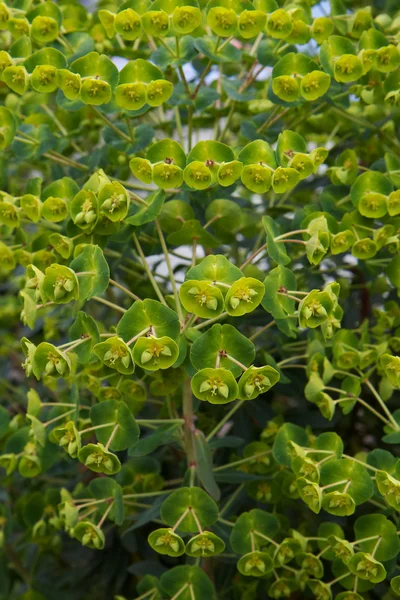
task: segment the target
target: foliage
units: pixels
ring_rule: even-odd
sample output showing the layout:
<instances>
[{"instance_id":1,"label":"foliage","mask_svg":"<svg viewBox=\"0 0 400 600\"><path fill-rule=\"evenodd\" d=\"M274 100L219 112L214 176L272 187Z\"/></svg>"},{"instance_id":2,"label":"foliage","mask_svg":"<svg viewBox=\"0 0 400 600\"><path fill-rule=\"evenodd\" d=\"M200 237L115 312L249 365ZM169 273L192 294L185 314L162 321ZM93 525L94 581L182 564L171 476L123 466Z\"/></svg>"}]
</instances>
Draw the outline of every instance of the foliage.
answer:
<instances>
[{"instance_id":1,"label":"foliage","mask_svg":"<svg viewBox=\"0 0 400 600\"><path fill-rule=\"evenodd\" d=\"M104 0L97 2L10 0L0 3L0 358L0 600L43 599L253 600L271 598L358 600L391 599L400 595L399 555L400 465L400 303L400 15L396 2L282 0Z\"/></svg>"}]
</instances>

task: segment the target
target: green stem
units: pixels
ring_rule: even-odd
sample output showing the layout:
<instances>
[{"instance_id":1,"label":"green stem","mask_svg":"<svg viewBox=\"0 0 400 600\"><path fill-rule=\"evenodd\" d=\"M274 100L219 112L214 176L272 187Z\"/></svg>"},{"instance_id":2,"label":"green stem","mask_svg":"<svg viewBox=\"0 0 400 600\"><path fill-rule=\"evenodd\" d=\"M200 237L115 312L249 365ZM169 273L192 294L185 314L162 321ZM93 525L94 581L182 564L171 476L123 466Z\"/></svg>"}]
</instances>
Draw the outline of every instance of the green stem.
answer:
<instances>
[{"instance_id":1,"label":"green stem","mask_svg":"<svg viewBox=\"0 0 400 600\"><path fill-rule=\"evenodd\" d=\"M241 400L226 414L207 436L206 439L207 442L211 440L214 436L242 405L244 404L245 400Z\"/></svg>"},{"instance_id":2,"label":"green stem","mask_svg":"<svg viewBox=\"0 0 400 600\"><path fill-rule=\"evenodd\" d=\"M177 288L172 267L168 251L162 231L157 217L155 221L156 226L161 245L165 258L172 287L177 311L181 326L182 328L184 325L184 318Z\"/></svg>"},{"instance_id":3,"label":"green stem","mask_svg":"<svg viewBox=\"0 0 400 600\"><path fill-rule=\"evenodd\" d=\"M160 301L167 307L167 304L161 291L158 285L153 276L149 267L145 256L138 240L135 233L133 235L133 240L136 247L138 253L141 259L143 266L152 285L154 290Z\"/></svg>"},{"instance_id":4,"label":"green stem","mask_svg":"<svg viewBox=\"0 0 400 600\"><path fill-rule=\"evenodd\" d=\"M229 463L220 466L213 469L214 473L220 471L241 465L267 455L272 453L272 450L268 450L263 452L255 454L255 455Z\"/></svg>"},{"instance_id":5,"label":"green stem","mask_svg":"<svg viewBox=\"0 0 400 600\"><path fill-rule=\"evenodd\" d=\"M112 279L109 279L110 284L116 287L132 298L136 301L140 301L140 298L135 294L125 287Z\"/></svg>"},{"instance_id":6,"label":"green stem","mask_svg":"<svg viewBox=\"0 0 400 600\"><path fill-rule=\"evenodd\" d=\"M92 110L96 113L96 115L100 118L118 135L123 139L128 142L131 143L131 138L120 129L111 121L98 109L94 106L91 106Z\"/></svg>"},{"instance_id":7,"label":"green stem","mask_svg":"<svg viewBox=\"0 0 400 600\"><path fill-rule=\"evenodd\" d=\"M122 313L125 313L126 311L127 310L107 300L97 296L94 296L91 298Z\"/></svg>"}]
</instances>

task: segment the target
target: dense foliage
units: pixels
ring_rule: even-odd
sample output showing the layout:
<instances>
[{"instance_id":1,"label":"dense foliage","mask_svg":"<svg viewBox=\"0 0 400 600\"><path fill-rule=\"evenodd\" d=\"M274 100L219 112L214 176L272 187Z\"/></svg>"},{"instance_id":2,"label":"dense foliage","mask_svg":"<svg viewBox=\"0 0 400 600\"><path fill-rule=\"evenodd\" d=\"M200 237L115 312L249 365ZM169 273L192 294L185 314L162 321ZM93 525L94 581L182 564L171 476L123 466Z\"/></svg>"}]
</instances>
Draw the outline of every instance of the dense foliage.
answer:
<instances>
[{"instance_id":1,"label":"dense foliage","mask_svg":"<svg viewBox=\"0 0 400 600\"><path fill-rule=\"evenodd\" d=\"M0 600L51 600L259 600L270 598L357 600L392 599L400 595L400 459L400 132L400 7L397 1L303 0L100 0L96 6L74 1L7 0L0 8Z\"/></svg>"}]
</instances>

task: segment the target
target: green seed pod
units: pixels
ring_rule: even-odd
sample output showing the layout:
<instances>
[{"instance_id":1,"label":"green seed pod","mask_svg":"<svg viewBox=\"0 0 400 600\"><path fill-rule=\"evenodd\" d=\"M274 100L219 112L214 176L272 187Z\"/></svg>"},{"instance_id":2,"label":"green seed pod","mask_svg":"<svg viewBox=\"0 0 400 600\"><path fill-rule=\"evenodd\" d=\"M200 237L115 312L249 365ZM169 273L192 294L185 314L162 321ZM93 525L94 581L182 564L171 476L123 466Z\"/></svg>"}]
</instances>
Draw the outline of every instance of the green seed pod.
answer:
<instances>
[{"instance_id":1,"label":"green seed pod","mask_svg":"<svg viewBox=\"0 0 400 600\"><path fill-rule=\"evenodd\" d=\"M251 164L243 167L241 178L242 184L252 192L261 194L266 192L271 188L273 170L266 166L255 164Z\"/></svg>"},{"instance_id":2,"label":"green seed pod","mask_svg":"<svg viewBox=\"0 0 400 600\"><path fill-rule=\"evenodd\" d=\"M241 36L245 39L249 39L254 37L260 33L265 28L267 19L265 12L258 10L244 10L239 14L238 30Z\"/></svg>"},{"instance_id":3,"label":"green seed pod","mask_svg":"<svg viewBox=\"0 0 400 600\"><path fill-rule=\"evenodd\" d=\"M184 180L186 184L190 187L198 190L202 190L208 188L213 183L213 179L212 174L209 168L203 163L199 161L193 161L187 165L184 171Z\"/></svg>"},{"instance_id":4,"label":"green seed pod","mask_svg":"<svg viewBox=\"0 0 400 600\"><path fill-rule=\"evenodd\" d=\"M82 543L83 546L87 546L89 548L100 550L104 548L105 543L105 539L104 534L101 529L89 521L83 520L76 525L73 530L73 536Z\"/></svg>"},{"instance_id":5,"label":"green seed pod","mask_svg":"<svg viewBox=\"0 0 400 600\"><path fill-rule=\"evenodd\" d=\"M262 577L269 573L273 570L273 562L271 556L265 552L255 551L244 555L239 560L237 564L237 568L240 573L245 576Z\"/></svg>"},{"instance_id":6,"label":"green seed pod","mask_svg":"<svg viewBox=\"0 0 400 600\"><path fill-rule=\"evenodd\" d=\"M81 229L89 233L93 230L98 219L98 201L96 196L92 191L86 190L81 190L73 199L70 205L70 211L73 222Z\"/></svg>"},{"instance_id":7,"label":"green seed pod","mask_svg":"<svg viewBox=\"0 0 400 600\"><path fill-rule=\"evenodd\" d=\"M29 76L24 66L9 66L4 69L2 79L12 91L22 96L26 91L28 87Z\"/></svg>"},{"instance_id":8,"label":"green seed pod","mask_svg":"<svg viewBox=\"0 0 400 600\"><path fill-rule=\"evenodd\" d=\"M191 383L192 391L197 398L203 401L207 401L213 404L225 404L231 402L237 398L238 394L238 387L235 379L229 370L222 368L205 368L197 372L192 378Z\"/></svg>"},{"instance_id":9,"label":"green seed pod","mask_svg":"<svg viewBox=\"0 0 400 600\"><path fill-rule=\"evenodd\" d=\"M79 296L79 285L77 276L73 270L65 266L56 264L53 264L46 268L45 275L42 286L44 293L48 299L56 304L66 304L72 300L76 300Z\"/></svg>"},{"instance_id":10,"label":"green seed pod","mask_svg":"<svg viewBox=\"0 0 400 600\"><path fill-rule=\"evenodd\" d=\"M270 366L258 367L250 366L242 375L238 383L239 393L239 398L243 400L251 400L257 397L261 394L265 393L279 381L280 377L279 372Z\"/></svg>"},{"instance_id":11,"label":"green seed pod","mask_svg":"<svg viewBox=\"0 0 400 600\"><path fill-rule=\"evenodd\" d=\"M170 337L166 336L158 338L152 336L148 337L142 337L137 340L133 349L133 355L135 363L142 368L149 371L156 371L160 369L169 369L176 361L179 354L179 349L176 343Z\"/></svg>"},{"instance_id":12,"label":"green seed pod","mask_svg":"<svg viewBox=\"0 0 400 600\"><path fill-rule=\"evenodd\" d=\"M117 336L108 338L106 341L94 345L93 350L94 354L108 367L116 370L120 373L125 375L133 373L135 365L134 364L130 348L122 339Z\"/></svg>"},{"instance_id":13,"label":"green seed pod","mask_svg":"<svg viewBox=\"0 0 400 600\"><path fill-rule=\"evenodd\" d=\"M184 309L202 318L212 318L222 313L224 305L224 300L221 290L216 286L207 281L189 280L182 284L179 290L179 296Z\"/></svg>"},{"instance_id":14,"label":"green seed pod","mask_svg":"<svg viewBox=\"0 0 400 600\"><path fill-rule=\"evenodd\" d=\"M37 42L41 44L45 44L49 43L53 41L58 37L59 33L59 29L57 21L54 18L46 16L38 15L33 20L31 26L31 35L33 39Z\"/></svg>"},{"instance_id":15,"label":"green seed pod","mask_svg":"<svg viewBox=\"0 0 400 600\"><path fill-rule=\"evenodd\" d=\"M243 277L233 283L227 293L225 299L225 309L231 316L241 316L253 311L262 301L265 291L264 285L259 280L249 277Z\"/></svg>"},{"instance_id":16,"label":"green seed pod","mask_svg":"<svg viewBox=\"0 0 400 600\"><path fill-rule=\"evenodd\" d=\"M331 78L328 74L321 71L315 70L310 73L306 74L302 79L300 85L300 92L304 99L308 101L313 101L321 97L329 90Z\"/></svg>"},{"instance_id":17,"label":"green seed pod","mask_svg":"<svg viewBox=\"0 0 400 600\"><path fill-rule=\"evenodd\" d=\"M327 511L327 512L336 516L348 516L354 513L356 506L354 501L352 497L347 493L336 491L334 491L323 495L322 508Z\"/></svg>"},{"instance_id":18,"label":"green seed pod","mask_svg":"<svg viewBox=\"0 0 400 600\"><path fill-rule=\"evenodd\" d=\"M335 80L339 82L346 83L352 82L358 80L363 74L363 66L361 60L357 56L350 54L344 54L335 61L334 68L334 76Z\"/></svg>"},{"instance_id":19,"label":"green seed pod","mask_svg":"<svg viewBox=\"0 0 400 600\"><path fill-rule=\"evenodd\" d=\"M50 440L53 441L63 448L72 458L76 458L81 447L81 440L80 435L73 421L70 421L67 423L59 426L52 430L50 436Z\"/></svg>"},{"instance_id":20,"label":"green seed pod","mask_svg":"<svg viewBox=\"0 0 400 600\"><path fill-rule=\"evenodd\" d=\"M216 35L225 38L234 35L238 23L238 19L235 10L226 8L219 6L221 7L214 7L210 9L207 15L207 24Z\"/></svg>"},{"instance_id":21,"label":"green seed pod","mask_svg":"<svg viewBox=\"0 0 400 600\"><path fill-rule=\"evenodd\" d=\"M103 444L99 443L95 444L91 443L84 446L78 451L78 460L92 471L98 473L103 473L106 475L112 475L120 471L121 467L120 461L116 455L105 448Z\"/></svg>"},{"instance_id":22,"label":"green seed pod","mask_svg":"<svg viewBox=\"0 0 400 600\"><path fill-rule=\"evenodd\" d=\"M224 541L213 533L208 531L195 535L186 545L185 552L188 556L195 557L202 557L204 558L220 554L224 551L225 547Z\"/></svg>"},{"instance_id":23,"label":"green seed pod","mask_svg":"<svg viewBox=\"0 0 400 600\"><path fill-rule=\"evenodd\" d=\"M73 100L78 100L80 94L81 86L81 78L79 74L73 73L66 69L58 69L58 85L68 100L75 101Z\"/></svg>"},{"instance_id":24,"label":"green seed pod","mask_svg":"<svg viewBox=\"0 0 400 600\"><path fill-rule=\"evenodd\" d=\"M299 96L300 88L298 83L296 79L292 76L282 75L283 76L274 77L272 80L272 89L275 95L282 100L289 102L293 102L298 100Z\"/></svg>"},{"instance_id":25,"label":"green seed pod","mask_svg":"<svg viewBox=\"0 0 400 600\"><path fill-rule=\"evenodd\" d=\"M181 537L175 533L171 528L161 528L152 532L148 537L148 542L152 549L161 554L176 557L181 556L185 551L185 545Z\"/></svg>"},{"instance_id":26,"label":"green seed pod","mask_svg":"<svg viewBox=\"0 0 400 600\"><path fill-rule=\"evenodd\" d=\"M284 193L290 190L295 187L300 180L300 176L299 172L295 169L291 168L278 167L273 173L272 182L272 187L276 193Z\"/></svg>"},{"instance_id":27,"label":"green seed pod","mask_svg":"<svg viewBox=\"0 0 400 600\"><path fill-rule=\"evenodd\" d=\"M115 32L119 34L123 39L128 40L134 40L138 38L142 33L142 28L141 19L138 13L131 9L132 8L128 8L117 13L114 20L114 26Z\"/></svg>"},{"instance_id":28,"label":"green seed pod","mask_svg":"<svg viewBox=\"0 0 400 600\"><path fill-rule=\"evenodd\" d=\"M174 10L172 16L172 24L175 31L179 34L190 34L201 25L202 21L202 15L201 11L198 7L190 6L177 6Z\"/></svg>"},{"instance_id":29,"label":"green seed pod","mask_svg":"<svg viewBox=\"0 0 400 600\"><path fill-rule=\"evenodd\" d=\"M146 34L156 37L163 37L167 35L169 30L169 18L167 13L163 10L149 10L142 15L142 22L143 28Z\"/></svg>"},{"instance_id":30,"label":"green seed pod","mask_svg":"<svg viewBox=\"0 0 400 600\"><path fill-rule=\"evenodd\" d=\"M158 79L153 81L148 84L147 89L147 102L150 106L154 107L161 106L165 102L171 97L173 91L173 87L172 83L166 80L162 79Z\"/></svg>"},{"instance_id":31,"label":"green seed pod","mask_svg":"<svg viewBox=\"0 0 400 600\"><path fill-rule=\"evenodd\" d=\"M128 193L124 187L118 182L113 182L103 186L98 193L98 200L101 213L107 217L111 222L118 222L123 220L127 216L129 205L129 198Z\"/></svg>"},{"instance_id":32,"label":"green seed pod","mask_svg":"<svg viewBox=\"0 0 400 600\"><path fill-rule=\"evenodd\" d=\"M130 161L129 165L132 172L135 177L144 183L148 184L152 183L153 179L153 169L152 165L149 160L141 158L134 158Z\"/></svg>"},{"instance_id":33,"label":"green seed pod","mask_svg":"<svg viewBox=\"0 0 400 600\"><path fill-rule=\"evenodd\" d=\"M33 89L41 93L50 93L55 91L58 87L58 81L57 70L55 67L48 65L39 65L35 67L35 68L31 76L31 84Z\"/></svg>"},{"instance_id":34,"label":"green seed pod","mask_svg":"<svg viewBox=\"0 0 400 600\"><path fill-rule=\"evenodd\" d=\"M112 95L112 91L111 87L108 83L104 81L91 78L83 79L80 92L80 98L85 104L98 106L110 102Z\"/></svg>"},{"instance_id":35,"label":"green seed pod","mask_svg":"<svg viewBox=\"0 0 400 600\"><path fill-rule=\"evenodd\" d=\"M153 181L156 185L162 189L167 189L178 188L182 185L183 181L183 170L178 166L173 164L169 164L165 162L161 162L153 166Z\"/></svg>"},{"instance_id":36,"label":"green seed pod","mask_svg":"<svg viewBox=\"0 0 400 600\"><path fill-rule=\"evenodd\" d=\"M135 82L133 83L129 83L121 84L116 87L115 94L116 102L119 106L128 110L138 110L146 104L147 95L147 85L141 82Z\"/></svg>"},{"instance_id":37,"label":"green seed pod","mask_svg":"<svg viewBox=\"0 0 400 600\"><path fill-rule=\"evenodd\" d=\"M266 29L267 33L273 38L278 39L284 39L290 35L293 29L293 21L290 15L283 9L279 9L268 15Z\"/></svg>"}]
</instances>

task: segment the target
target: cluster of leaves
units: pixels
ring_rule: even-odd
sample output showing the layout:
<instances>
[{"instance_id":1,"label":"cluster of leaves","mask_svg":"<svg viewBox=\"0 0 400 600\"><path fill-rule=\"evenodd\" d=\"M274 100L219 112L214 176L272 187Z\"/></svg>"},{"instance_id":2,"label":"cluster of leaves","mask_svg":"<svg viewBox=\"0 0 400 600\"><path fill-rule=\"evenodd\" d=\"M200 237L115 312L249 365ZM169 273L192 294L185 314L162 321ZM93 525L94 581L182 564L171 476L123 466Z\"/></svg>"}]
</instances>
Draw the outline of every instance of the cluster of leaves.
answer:
<instances>
[{"instance_id":1,"label":"cluster of leaves","mask_svg":"<svg viewBox=\"0 0 400 600\"><path fill-rule=\"evenodd\" d=\"M319 600L391 600L400 595L400 458L400 300L400 19L395 2L363 3L346 1L204 0L103 0L90 8L76 1L11 0L0 4L0 600L46 599L259 600L266 598L315 598Z\"/></svg>"}]
</instances>

